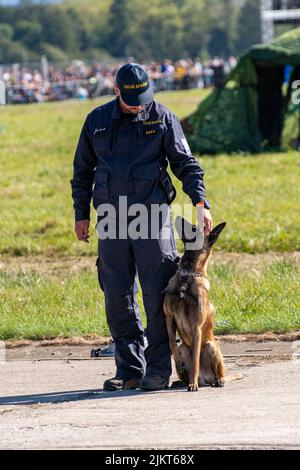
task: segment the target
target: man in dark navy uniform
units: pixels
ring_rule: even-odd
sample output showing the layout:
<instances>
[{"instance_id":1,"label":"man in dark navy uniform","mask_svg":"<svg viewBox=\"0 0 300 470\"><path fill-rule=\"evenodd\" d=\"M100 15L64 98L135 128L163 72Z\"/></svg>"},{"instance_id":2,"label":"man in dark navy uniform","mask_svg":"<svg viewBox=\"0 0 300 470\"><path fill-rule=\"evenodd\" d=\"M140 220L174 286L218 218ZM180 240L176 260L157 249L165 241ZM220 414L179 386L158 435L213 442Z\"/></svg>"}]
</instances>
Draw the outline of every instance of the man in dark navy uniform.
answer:
<instances>
[{"instance_id":1,"label":"man in dark navy uniform","mask_svg":"<svg viewBox=\"0 0 300 470\"><path fill-rule=\"evenodd\" d=\"M183 191L188 194L197 211L198 223L207 235L212 229L212 221L203 181L204 171L192 155L178 118L169 110L153 99L153 91L147 74L141 65L129 63L120 68L117 74L115 90L117 96L114 100L95 109L88 115L82 129L74 159L74 173L71 182L75 213L75 231L79 240L88 242L90 219L90 206L91 198L101 223L99 208L104 204L110 204L116 209L115 224L118 229L122 225L119 202L121 197L126 197L128 206L139 203L146 207L149 226L151 226L151 209L154 204L165 205L168 209L166 217L160 222L158 237L99 237L97 262L99 283L104 292L107 321L116 346L116 376L104 383L104 390L134 389L140 387L144 390L160 390L167 387L171 373L171 359L167 332L162 308L163 302L163 292L170 278L176 272L178 259L170 211L170 203L173 197L165 183L168 161L173 174L182 181ZM148 344L145 349L144 333L136 300L136 273L139 278L143 295L143 302L147 318L146 336ZM126 223L133 219L129 217Z\"/></svg>"}]
</instances>

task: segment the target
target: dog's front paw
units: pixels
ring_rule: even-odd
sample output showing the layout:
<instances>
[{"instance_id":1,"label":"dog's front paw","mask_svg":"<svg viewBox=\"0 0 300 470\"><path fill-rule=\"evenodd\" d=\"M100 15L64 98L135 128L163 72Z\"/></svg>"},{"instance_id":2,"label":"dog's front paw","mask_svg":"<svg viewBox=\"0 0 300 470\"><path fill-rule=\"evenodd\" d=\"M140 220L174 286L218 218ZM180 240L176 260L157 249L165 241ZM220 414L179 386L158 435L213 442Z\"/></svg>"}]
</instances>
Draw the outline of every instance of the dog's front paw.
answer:
<instances>
[{"instance_id":1,"label":"dog's front paw","mask_svg":"<svg viewBox=\"0 0 300 470\"><path fill-rule=\"evenodd\" d=\"M189 384L188 387L187 391L191 392L192 391L198 391L198 384L196 383L191 383L193 384Z\"/></svg>"},{"instance_id":2,"label":"dog's front paw","mask_svg":"<svg viewBox=\"0 0 300 470\"><path fill-rule=\"evenodd\" d=\"M222 379L215 379L215 380L212 385L212 387L224 387L224 380Z\"/></svg>"}]
</instances>

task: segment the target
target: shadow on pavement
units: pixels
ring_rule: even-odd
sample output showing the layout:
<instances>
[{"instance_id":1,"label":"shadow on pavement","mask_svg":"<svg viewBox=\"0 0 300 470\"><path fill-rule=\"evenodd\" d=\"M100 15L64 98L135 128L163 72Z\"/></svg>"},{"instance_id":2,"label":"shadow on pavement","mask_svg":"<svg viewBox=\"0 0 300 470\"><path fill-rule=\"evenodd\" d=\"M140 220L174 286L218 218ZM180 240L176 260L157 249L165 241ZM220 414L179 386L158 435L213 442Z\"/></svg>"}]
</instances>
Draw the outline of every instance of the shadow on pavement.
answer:
<instances>
[{"instance_id":1,"label":"shadow on pavement","mask_svg":"<svg viewBox=\"0 0 300 470\"><path fill-rule=\"evenodd\" d=\"M172 389L171 388L161 391L147 392L139 390L124 390L112 392L106 391L102 389L69 391L52 392L41 394L26 395L14 396L0 397L0 405L21 405L48 404L53 404L65 402L71 402L95 399L120 398L149 394L162 393L178 392L180 389ZM185 391L185 389L181 389L181 391Z\"/></svg>"}]
</instances>

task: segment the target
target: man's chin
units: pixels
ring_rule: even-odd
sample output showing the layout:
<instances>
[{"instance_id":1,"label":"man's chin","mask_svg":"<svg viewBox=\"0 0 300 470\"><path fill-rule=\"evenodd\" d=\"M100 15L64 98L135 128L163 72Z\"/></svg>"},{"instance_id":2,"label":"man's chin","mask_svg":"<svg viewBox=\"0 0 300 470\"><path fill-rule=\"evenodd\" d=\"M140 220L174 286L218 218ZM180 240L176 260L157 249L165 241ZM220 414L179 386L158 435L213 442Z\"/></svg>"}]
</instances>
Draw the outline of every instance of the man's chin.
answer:
<instances>
[{"instance_id":1,"label":"man's chin","mask_svg":"<svg viewBox=\"0 0 300 470\"><path fill-rule=\"evenodd\" d=\"M142 109L140 110L130 110L128 111L132 114L138 114L142 112L144 110Z\"/></svg>"}]
</instances>

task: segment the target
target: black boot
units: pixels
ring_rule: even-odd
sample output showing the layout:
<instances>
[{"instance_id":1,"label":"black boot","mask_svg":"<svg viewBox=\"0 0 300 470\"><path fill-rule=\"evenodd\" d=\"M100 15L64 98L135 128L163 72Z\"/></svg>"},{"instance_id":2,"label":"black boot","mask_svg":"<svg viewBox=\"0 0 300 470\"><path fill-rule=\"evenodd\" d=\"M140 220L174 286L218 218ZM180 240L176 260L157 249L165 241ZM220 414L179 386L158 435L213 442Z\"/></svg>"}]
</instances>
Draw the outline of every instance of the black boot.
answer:
<instances>
[{"instance_id":1,"label":"black boot","mask_svg":"<svg viewBox=\"0 0 300 470\"><path fill-rule=\"evenodd\" d=\"M145 376L141 381L141 389L146 391L150 391L163 390L167 388L168 388L169 382L169 378L163 377L159 375L148 375L150 376Z\"/></svg>"},{"instance_id":2,"label":"black boot","mask_svg":"<svg viewBox=\"0 0 300 470\"><path fill-rule=\"evenodd\" d=\"M103 387L104 390L109 391L128 390L140 388L140 379L134 379L136 378L128 379L123 379L118 377L114 377L105 381Z\"/></svg>"}]
</instances>

